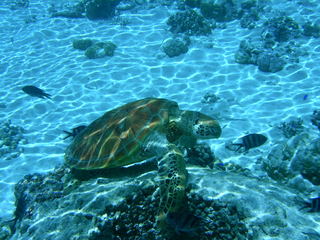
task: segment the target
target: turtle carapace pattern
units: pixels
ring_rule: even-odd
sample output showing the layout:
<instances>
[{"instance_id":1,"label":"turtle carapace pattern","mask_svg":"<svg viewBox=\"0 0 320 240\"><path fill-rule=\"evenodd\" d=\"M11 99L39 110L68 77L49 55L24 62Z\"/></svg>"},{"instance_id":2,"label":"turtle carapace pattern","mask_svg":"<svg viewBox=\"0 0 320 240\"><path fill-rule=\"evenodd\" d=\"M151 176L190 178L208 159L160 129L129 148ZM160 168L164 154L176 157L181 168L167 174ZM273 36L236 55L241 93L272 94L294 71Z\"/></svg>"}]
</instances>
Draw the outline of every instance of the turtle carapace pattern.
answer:
<instances>
[{"instance_id":1,"label":"turtle carapace pattern","mask_svg":"<svg viewBox=\"0 0 320 240\"><path fill-rule=\"evenodd\" d=\"M138 101L131 102L107 112L102 116L94 121L76 136L70 146L66 149L65 158L67 164L72 168L85 170L109 168L119 167L142 161L155 156L158 157L158 168L160 195L160 205L157 220L159 223L164 222L168 213L175 213L186 205L185 191L187 180L187 173L185 163L182 152L183 147L190 147L194 145L197 139L209 139L221 137L221 128L218 122L210 117L199 112L180 110L177 103L170 100L158 98L146 98Z\"/></svg>"}]
</instances>

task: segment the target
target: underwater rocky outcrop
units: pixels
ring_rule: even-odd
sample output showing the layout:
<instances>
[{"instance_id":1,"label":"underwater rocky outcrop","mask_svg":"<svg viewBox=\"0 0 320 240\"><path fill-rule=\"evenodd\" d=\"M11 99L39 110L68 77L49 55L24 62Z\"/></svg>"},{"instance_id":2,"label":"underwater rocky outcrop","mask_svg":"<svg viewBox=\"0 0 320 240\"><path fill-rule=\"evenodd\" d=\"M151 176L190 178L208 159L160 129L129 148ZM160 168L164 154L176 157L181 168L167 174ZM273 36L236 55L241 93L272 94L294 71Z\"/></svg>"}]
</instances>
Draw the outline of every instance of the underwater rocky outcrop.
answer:
<instances>
[{"instance_id":1,"label":"underwater rocky outcrop","mask_svg":"<svg viewBox=\"0 0 320 240\"><path fill-rule=\"evenodd\" d=\"M288 140L280 141L272 147L266 159L262 159L262 167L269 177L277 181L293 186L302 191L305 189L306 184L320 185L319 169L320 167L320 138L314 138L306 131L304 129L302 125L302 120L298 118L298 119L283 123L277 127L284 135ZM295 181L300 177L308 181L305 183Z\"/></svg>"},{"instance_id":2,"label":"underwater rocky outcrop","mask_svg":"<svg viewBox=\"0 0 320 240\"><path fill-rule=\"evenodd\" d=\"M243 40L240 42L238 51L235 54L235 62L243 64L252 64L258 66L259 70L266 72L270 72L274 73L282 70L289 63L299 63L299 57L303 56L307 54L306 50L302 48L297 40L302 38L304 32L302 29L307 29L307 25L302 26L289 16L281 16L272 18L264 22L260 38L255 40L251 39ZM316 25L311 25L309 36L317 35ZM306 36L309 34L304 34Z\"/></svg>"},{"instance_id":3,"label":"underwater rocky outcrop","mask_svg":"<svg viewBox=\"0 0 320 240\"><path fill-rule=\"evenodd\" d=\"M0 158L3 160L10 160L10 159L18 157L23 151L23 147L20 145L27 143L27 139L23 135L25 131L22 127L13 125L10 120L0 123Z\"/></svg>"},{"instance_id":4,"label":"underwater rocky outcrop","mask_svg":"<svg viewBox=\"0 0 320 240\"><path fill-rule=\"evenodd\" d=\"M295 190L266 180L256 178L247 174L201 168L193 166L188 168L189 174L188 200L190 212L201 219L199 229L184 229L180 232L171 231L169 236L162 235L156 227L155 220L159 197L157 193L156 170L143 173L137 172L110 177L92 176L85 179L78 178L84 173L75 173L65 167L61 167L48 174L33 174L25 176L15 187L16 204L21 204L18 200L23 196L23 205L17 208L20 212L14 212L18 217L14 228L8 223L2 221L0 235L1 239L88 239L155 239L159 240L172 239L229 239L249 240L271 238L277 238L297 240L304 239L305 233L317 225L299 209L298 197Z\"/></svg>"},{"instance_id":5,"label":"underwater rocky outcrop","mask_svg":"<svg viewBox=\"0 0 320 240\"><path fill-rule=\"evenodd\" d=\"M302 29L303 27L303 35L310 37L311 36L317 38L319 38L320 36L320 24L309 22L311 21L307 21L304 25L303 23Z\"/></svg>"},{"instance_id":6,"label":"underwater rocky outcrop","mask_svg":"<svg viewBox=\"0 0 320 240\"><path fill-rule=\"evenodd\" d=\"M300 146L297 151L293 159L292 160L291 165L290 167L292 171L299 172L304 178L309 180L309 181L315 185L320 185L320 177L319 173L320 165L320 138L318 138L313 140L306 146Z\"/></svg>"},{"instance_id":7,"label":"underwater rocky outcrop","mask_svg":"<svg viewBox=\"0 0 320 240\"><path fill-rule=\"evenodd\" d=\"M83 51L85 50L94 44L94 41L90 39L77 39L73 40L72 44L74 49L83 50Z\"/></svg>"},{"instance_id":8,"label":"underwater rocky outcrop","mask_svg":"<svg viewBox=\"0 0 320 240\"><path fill-rule=\"evenodd\" d=\"M93 40L89 39L74 39L72 43L74 49L82 50L85 51L84 54L87 58L91 59L102 58L106 56L110 56L109 57L113 56L115 51L117 47L114 43L110 41L102 42L97 42Z\"/></svg>"},{"instance_id":9,"label":"underwater rocky outcrop","mask_svg":"<svg viewBox=\"0 0 320 240\"><path fill-rule=\"evenodd\" d=\"M12 10L16 10L22 8L28 8L30 3L29 0L13 0L10 6L11 11Z\"/></svg>"},{"instance_id":10,"label":"underwater rocky outcrop","mask_svg":"<svg viewBox=\"0 0 320 240\"><path fill-rule=\"evenodd\" d=\"M79 2L74 5L70 6L71 5L67 5L62 9L56 9L53 5L49 10L50 13L51 11L51 16L54 17L78 18L81 18L86 17L91 20L107 19L113 17L115 14L115 10L117 6L120 2L120 0L80 0Z\"/></svg>"},{"instance_id":11,"label":"underwater rocky outcrop","mask_svg":"<svg viewBox=\"0 0 320 240\"><path fill-rule=\"evenodd\" d=\"M85 50L85 56L90 59L92 59L101 58L106 56L110 56L110 57L114 55L114 52L117 46L113 43L109 41L105 42L99 42L92 45Z\"/></svg>"},{"instance_id":12,"label":"underwater rocky outcrop","mask_svg":"<svg viewBox=\"0 0 320 240\"><path fill-rule=\"evenodd\" d=\"M281 53L273 50L271 51L268 50L263 47L262 44L257 43L255 44L247 40L242 40L240 43L238 51L235 54L235 60L237 63L246 64L250 64L257 65L259 69L260 70L266 72L273 72L271 73L277 72L283 69L286 63L284 59L283 58Z\"/></svg>"},{"instance_id":13,"label":"underwater rocky outcrop","mask_svg":"<svg viewBox=\"0 0 320 240\"><path fill-rule=\"evenodd\" d=\"M190 43L190 39L188 38L179 38L175 37L177 38L172 38L165 40L161 47L165 54L169 57L175 57L188 52L188 47Z\"/></svg>"},{"instance_id":14,"label":"underwater rocky outcrop","mask_svg":"<svg viewBox=\"0 0 320 240\"><path fill-rule=\"evenodd\" d=\"M211 1L191 0L187 0L183 2L185 3L185 8L198 8L201 15L207 19L213 19L218 22L226 22L234 20L239 18L241 27L252 29L256 26L256 22L260 19L260 15L263 11L265 3L262 1L254 1L250 0L246 1L238 1L240 2L224 0L220 1Z\"/></svg>"},{"instance_id":15,"label":"underwater rocky outcrop","mask_svg":"<svg viewBox=\"0 0 320 240\"><path fill-rule=\"evenodd\" d=\"M87 18L91 20L102 19L106 19L111 17L114 16L116 7L120 2L120 0L83 0L83 2L85 6L85 14Z\"/></svg>"},{"instance_id":16,"label":"underwater rocky outcrop","mask_svg":"<svg viewBox=\"0 0 320 240\"><path fill-rule=\"evenodd\" d=\"M175 34L179 33L183 33L189 35L207 35L211 33L211 31L215 26L211 24L202 16L195 11L193 10L189 10L182 12L178 12L171 16L169 18L167 22L170 28L169 30L173 33Z\"/></svg>"}]
</instances>

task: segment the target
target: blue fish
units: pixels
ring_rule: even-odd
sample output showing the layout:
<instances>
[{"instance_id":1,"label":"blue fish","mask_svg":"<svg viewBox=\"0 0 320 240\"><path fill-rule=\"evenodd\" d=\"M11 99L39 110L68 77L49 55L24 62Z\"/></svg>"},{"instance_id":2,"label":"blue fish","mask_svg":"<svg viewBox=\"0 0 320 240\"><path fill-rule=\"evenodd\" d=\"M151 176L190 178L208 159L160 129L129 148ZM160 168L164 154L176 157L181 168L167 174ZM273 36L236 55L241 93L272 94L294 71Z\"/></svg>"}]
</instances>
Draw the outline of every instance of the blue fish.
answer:
<instances>
[{"instance_id":1,"label":"blue fish","mask_svg":"<svg viewBox=\"0 0 320 240\"><path fill-rule=\"evenodd\" d=\"M308 94L306 94L303 96L303 100L307 100L308 96Z\"/></svg>"}]
</instances>

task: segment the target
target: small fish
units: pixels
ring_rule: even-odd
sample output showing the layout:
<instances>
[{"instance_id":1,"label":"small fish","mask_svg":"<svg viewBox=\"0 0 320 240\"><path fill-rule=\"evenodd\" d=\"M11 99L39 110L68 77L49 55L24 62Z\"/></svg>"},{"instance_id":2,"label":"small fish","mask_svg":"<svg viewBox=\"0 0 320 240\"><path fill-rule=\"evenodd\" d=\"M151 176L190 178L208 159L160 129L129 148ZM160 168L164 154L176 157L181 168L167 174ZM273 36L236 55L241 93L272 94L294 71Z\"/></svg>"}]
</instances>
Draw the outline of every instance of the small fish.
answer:
<instances>
[{"instance_id":1,"label":"small fish","mask_svg":"<svg viewBox=\"0 0 320 240\"><path fill-rule=\"evenodd\" d=\"M305 94L303 97L304 102L306 99L307 101L308 95L308 94Z\"/></svg>"},{"instance_id":2,"label":"small fish","mask_svg":"<svg viewBox=\"0 0 320 240\"><path fill-rule=\"evenodd\" d=\"M51 99L51 95L43 91L43 90L31 85L27 86L24 86L22 89L23 91L29 95L34 97L43 98L43 99L46 98Z\"/></svg>"},{"instance_id":3,"label":"small fish","mask_svg":"<svg viewBox=\"0 0 320 240\"><path fill-rule=\"evenodd\" d=\"M63 140L64 140L70 137L74 138L75 137L87 127L88 126L82 125L79 126L74 128L72 128L71 132L63 130L63 132L67 134L68 135L64 137Z\"/></svg>"},{"instance_id":4,"label":"small fish","mask_svg":"<svg viewBox=\"0 0 320 240\"><path fill-rule=\"evenodd\" d=\"M307 202L308 201L304 201L304 205L300 210L307 208L309 208L309 211L307 212L320 212L320 197L315 197L317 198L312 198Z\"/></svg>"},{"instance_id":5,"label":"small fish","mask_svg":"<svg viewBox=\"0 0 320 240\"><path fill-rule=\"evenodd\" d=\"M244 148L246 152L247 151L252 148L258 147L262 145L267 141L267 137L261 134L249 134L245 136L240 138L241 142L242 143L234 143L231 145L239 146L237 150L235 151L239 151L242 148Z\"/></svg>"},{"instance_id":6,"label":"small fish","mask_svg":"<svg viewBox=\"0 0 320 240\"><path fill-rule=\"evenodd\" d=\"M16 208L14 212L14 218L6 222L9 226L12 232L14 233L16 229L16 223L24 217L26 213L27 207L27 196L25 193L21 193L21 195L20 196L16 198L16 200L15 204Z\"/></svg>"},{"instance_id":7,"label":"small fish","mask_svg":"<svg viewBox=\"0 0 320 240\"><path fill-rule=\"evenodd\" d=\"M185 234L191 236L196 236L197 232L200 228L201 218L194 215L188 211L182 211L180 212L172 213L168 213L167 216L166 220L170 227L172 227L177 235L180 235Z\"/></svg>"}]
</instances>

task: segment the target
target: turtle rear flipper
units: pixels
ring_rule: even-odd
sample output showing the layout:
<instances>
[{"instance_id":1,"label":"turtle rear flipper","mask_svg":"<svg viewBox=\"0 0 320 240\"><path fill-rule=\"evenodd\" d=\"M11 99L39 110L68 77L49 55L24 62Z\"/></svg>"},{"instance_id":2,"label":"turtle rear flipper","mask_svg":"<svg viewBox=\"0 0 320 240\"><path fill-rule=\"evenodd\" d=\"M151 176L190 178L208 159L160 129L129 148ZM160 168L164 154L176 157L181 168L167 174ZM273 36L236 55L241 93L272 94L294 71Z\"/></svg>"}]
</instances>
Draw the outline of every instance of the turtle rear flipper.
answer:
<instances>
[{"instance_id":1,"label":"turtle rear flipper","mask_svg":"<svg viewBox=\"0 0 320 240\"><path fill-rule=\"evenodd\" d=\"M169 144L168 149L170 150L158 161L158 173L160 180L160 201L159 212L157 218L158 223L160 228L165 227L166 214L176 212L180 209L186 204L187 204L186 199L185 191L187 180L187 173L184 159L182 154L180 150L173 144Z\"/></svg>"}]
</instances>

